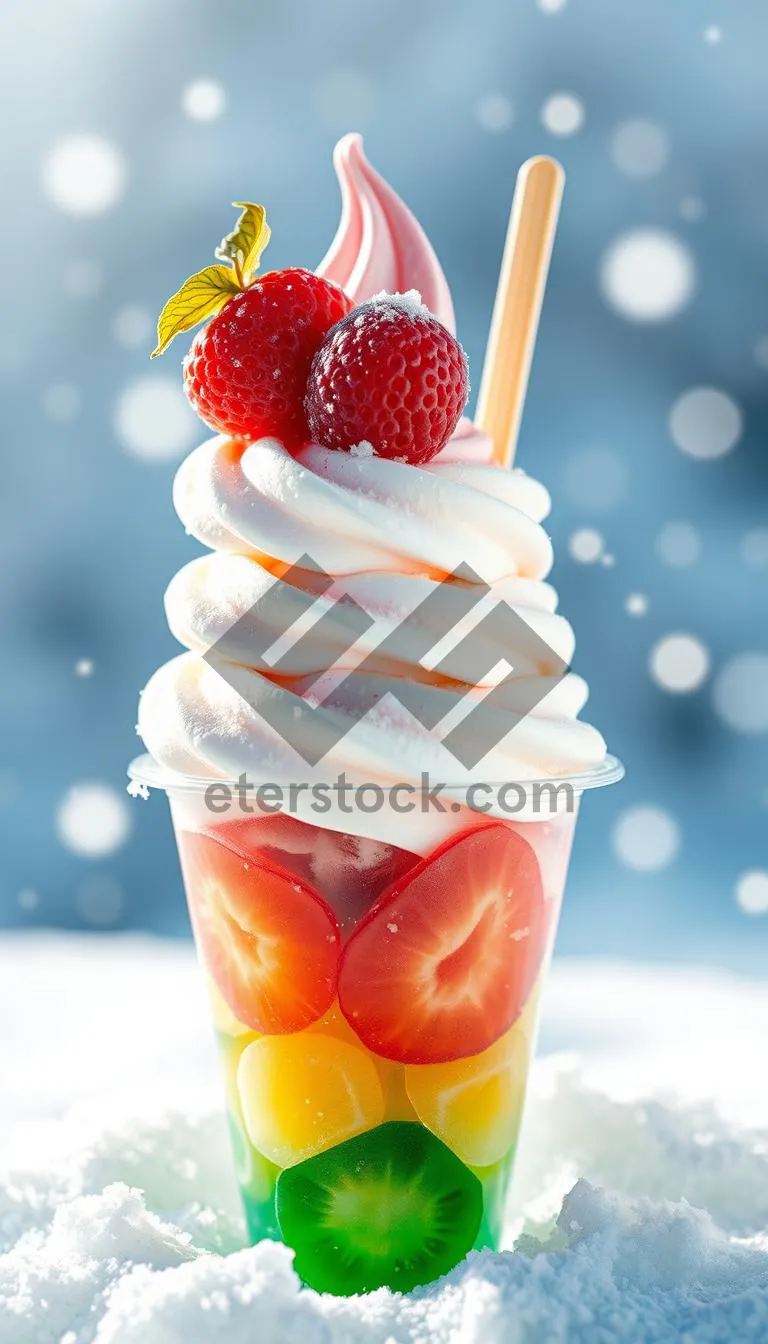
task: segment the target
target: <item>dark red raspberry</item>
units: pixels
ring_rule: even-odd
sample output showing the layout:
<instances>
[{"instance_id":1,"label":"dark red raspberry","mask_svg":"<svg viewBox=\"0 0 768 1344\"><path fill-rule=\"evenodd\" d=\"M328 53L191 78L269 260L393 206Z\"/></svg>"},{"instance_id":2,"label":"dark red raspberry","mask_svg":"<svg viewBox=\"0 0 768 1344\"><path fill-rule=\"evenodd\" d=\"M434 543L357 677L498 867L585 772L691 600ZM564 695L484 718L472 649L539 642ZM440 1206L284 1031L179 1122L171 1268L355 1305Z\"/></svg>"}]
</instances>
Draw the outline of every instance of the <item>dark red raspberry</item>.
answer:
<instances>
[{"instance_id":1,"label":"dark red raspberry","mask_svg":"<svg viewBox=\"0 0 768 1344\"><path fill-rule=\"evenodd\" d=\"M347 451L366 440L378 456L423 464L436 455L451 436L466 405L469 389L467 358L458 342L434 316L402 296L383 297L355 309L329 332L313 360L307 388L306 405L308 423L313 439L324 446Z\"/></svg>"},{"instance_id":2,"label":"dark red raspberry","mask_svg":"<svg viewBox=\"0 0 768 1344\"><path fill-rule=\"evenodd\" d=\"M341 289L305 270L296 268L266 273L244 291L230 299L197 335L183 365L186 394L202 419L213 428L231 436L252 440L269 434L280 438L290 447L305 441L307 432L303 400L311 362L329 328L351 310L352 302Z\"/></svg>"}]
</instances>

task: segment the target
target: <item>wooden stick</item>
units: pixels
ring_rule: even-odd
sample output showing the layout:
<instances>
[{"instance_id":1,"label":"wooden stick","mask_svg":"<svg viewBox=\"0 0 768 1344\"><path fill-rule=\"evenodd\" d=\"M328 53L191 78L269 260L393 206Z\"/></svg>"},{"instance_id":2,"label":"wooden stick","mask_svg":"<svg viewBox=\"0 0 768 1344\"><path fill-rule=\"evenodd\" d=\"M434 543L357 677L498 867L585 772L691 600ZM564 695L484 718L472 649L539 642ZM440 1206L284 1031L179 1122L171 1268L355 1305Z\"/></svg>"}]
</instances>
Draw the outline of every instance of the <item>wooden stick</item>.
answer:
<instances>
[{"instance_id":1,"label":"wooden stick","mask_svg":"<svg viewBox=\"0 0 768 1344\"><path fill-rule=\"evenodd\" d=\"M475 418L477 425L493 439L494 461L510 467L514 458L554 239L565 178L561 165L549 157L534 157L522 165L517 178Z\"/></svg>"}]
</instances>

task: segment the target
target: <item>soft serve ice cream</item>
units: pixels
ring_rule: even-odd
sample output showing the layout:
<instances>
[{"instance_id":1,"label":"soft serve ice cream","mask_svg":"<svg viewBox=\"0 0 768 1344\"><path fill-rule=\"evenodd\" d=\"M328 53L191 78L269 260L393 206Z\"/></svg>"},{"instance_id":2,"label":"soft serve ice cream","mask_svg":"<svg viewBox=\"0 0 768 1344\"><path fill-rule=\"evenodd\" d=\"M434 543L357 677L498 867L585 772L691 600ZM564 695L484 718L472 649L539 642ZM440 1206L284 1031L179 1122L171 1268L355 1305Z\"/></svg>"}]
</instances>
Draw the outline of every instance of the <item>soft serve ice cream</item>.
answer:
<instances>
[{"instance_id":1,"label":"soft serve ice cream","mask_svg":"<svg viewBox=\"0 0 768 1344\"><path fill-rule=\"evenodd\" d=\"M269 665L250 660L247 624L241 621L283 569L307 554L338 582L318 602L328 608L346 592L376 620L354 651L358 659L462 563L468 563L492 589L489 603L508 602L568 664L575 648L572 628L556 611L557 595L546 579L554 558L543 523L551 507L547 490L528 475L491 464L491 442L465 418L441 453L421 467L365 452L342 453L313 442L289 449L275 436L247 443L219 436L201 445L182 463L174 486L174 504L184 527L212 552L188 563L172 581L165 598L170 630L189 651L156 672L141 697L139 730L152 756L166 770L189 776L285 783L314 776L251 706L256 680L270 675ZM466 771L390 696L352 726L321 766L323 779L343 773L352 781L389 785L397 781L421 782L422 773L458 786L469 777L497 782L579 774L602 762L606 749L598 731L577 719L588 695L584 680L571 673L558 682L473 771ZM425 305L450 330L454 320L449 288L432 247L410 212L365 160L359 136L349 136L338 145L335 160L342 187L343 209L339 232L317 273L341 285L356 305L376 295L417 289ZM294 692L317 704L351 664L343 659L325 676L299 662L287 669ZM238 670L224 678L200 656L219 640L219 650ZM424 676L422 668L402 666L383 669L394 678ZM386 835L386 818L374 815L366 823L371 834ZM334 809L316 824L350 825ZM523 667L520 675L548 678L551 668ZM424 682L425 697L440 697L441 689ZM487 687L466 688L481 696Z\"/></svg>"}]
</instances>

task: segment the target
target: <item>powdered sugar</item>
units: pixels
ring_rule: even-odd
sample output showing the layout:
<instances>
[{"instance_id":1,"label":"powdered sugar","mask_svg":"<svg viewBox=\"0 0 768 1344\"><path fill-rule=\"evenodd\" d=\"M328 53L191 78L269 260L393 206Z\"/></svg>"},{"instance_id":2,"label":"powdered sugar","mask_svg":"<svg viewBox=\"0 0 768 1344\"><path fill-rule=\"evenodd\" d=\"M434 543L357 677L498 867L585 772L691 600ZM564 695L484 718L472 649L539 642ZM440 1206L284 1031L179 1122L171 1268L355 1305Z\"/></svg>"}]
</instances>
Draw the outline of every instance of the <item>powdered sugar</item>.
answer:
<instances>
[{"instance_id":1,"label":"powdered sugar","mask_svg":"<svg viewBox=\"0 0 768 1344\"><path fill-rule=\"evenodd\" d=\"M403 293L389 293L382 291L373 296L371 302L394 311L393 313L406 313L412 317L434 319L434 316L423 302L421 294L415 288Z\"/></svg>"}]
</instances>

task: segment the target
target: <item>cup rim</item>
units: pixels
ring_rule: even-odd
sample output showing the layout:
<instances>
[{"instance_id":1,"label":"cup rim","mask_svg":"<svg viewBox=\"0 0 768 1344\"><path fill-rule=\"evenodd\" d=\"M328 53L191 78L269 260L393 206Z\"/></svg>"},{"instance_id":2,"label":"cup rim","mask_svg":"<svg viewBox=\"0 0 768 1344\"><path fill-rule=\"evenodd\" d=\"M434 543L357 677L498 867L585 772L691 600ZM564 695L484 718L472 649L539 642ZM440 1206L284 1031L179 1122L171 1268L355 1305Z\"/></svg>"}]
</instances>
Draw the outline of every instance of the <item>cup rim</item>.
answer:
<instances>
[{"instance_id":1,"label":"cup rim","mask_svg":"<svg viewBox=\"0 0 768 1344\"><path fill-rule=\"evenodd\" d=\"M186 775L163 767L148 753L143 753L132 760L126 770L131 782L142 790L158 789L167 792L204 793L212 784L237 788L238 780L224 776L201 777ZM552 775L522 780L486 781L490 788L499 789L507 785L513 785L531 792L546 785L568 785L578 794L619 782L625 775L625 767L619 758L608 752L602 762L591 769L569 775ZM446 795L459 791L466 792L468 781L447 783L442 788Z\"/></svg>"}]
</instances>

